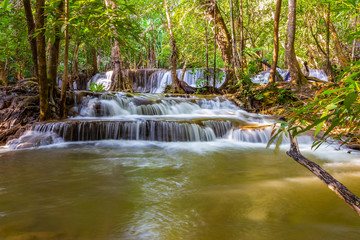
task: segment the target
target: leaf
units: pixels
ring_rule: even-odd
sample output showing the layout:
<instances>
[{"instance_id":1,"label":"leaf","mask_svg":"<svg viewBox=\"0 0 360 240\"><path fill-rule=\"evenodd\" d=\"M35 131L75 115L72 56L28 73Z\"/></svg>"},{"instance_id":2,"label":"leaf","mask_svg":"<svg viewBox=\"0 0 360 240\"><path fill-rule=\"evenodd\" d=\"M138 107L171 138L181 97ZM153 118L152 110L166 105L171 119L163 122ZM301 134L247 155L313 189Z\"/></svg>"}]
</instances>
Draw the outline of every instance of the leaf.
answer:
<instances>
[{"instance_id":1,"label":"leaf","mask_svg":"<svg viewBox=\"0 0 360 240\"><path fill-rule=\"evenodd\" d=\"M320 122L316 127L315 134L314 132L314 137L318 136L317 135L321 130L323 126L324 122Z\"/></svg>"},{"instance_id":2,"label":"leaf","mask_svg":"<svg viewBox=\"0 0 360 240\"><path fill-rule=\"evenodd\" d=\"M325 108L328 110L332 110L337 108L339 106L336 104L332 103Z\"/></svg>"},{"instance_id":3,"label":"leaf","mask_svg":"<svg viewBox=\"0 0 360 240\"><path fill-rule=\"evenodd\" d=\"M283 138L283 133L281 133L278 138L276 144L274 151L276 155L277 154L278 154L280 150L280 145L282 144Z\"/></svg>"},{"instance_id":4,"label":"leaf","mask_svg":"<svg viewBox=\"0 0 360 240\"><path fill-rule=\"evenodd\" d=\"M9 0L4 0L3 5L3 9L6 10L9 2Z\"/></svg>"},{"instance_id":5,"label":"leaf","mask_svg":"<svg viewBox=\"0 0 360 240\"><path fill-rule=\"evenodd\" d=\"M352 105L356 100L358 96L358 93L357 92L353 92L348 95L347 96L344 101L344 104L348 111L350 111L350 109Z\"/></svg>"}]
</instances>

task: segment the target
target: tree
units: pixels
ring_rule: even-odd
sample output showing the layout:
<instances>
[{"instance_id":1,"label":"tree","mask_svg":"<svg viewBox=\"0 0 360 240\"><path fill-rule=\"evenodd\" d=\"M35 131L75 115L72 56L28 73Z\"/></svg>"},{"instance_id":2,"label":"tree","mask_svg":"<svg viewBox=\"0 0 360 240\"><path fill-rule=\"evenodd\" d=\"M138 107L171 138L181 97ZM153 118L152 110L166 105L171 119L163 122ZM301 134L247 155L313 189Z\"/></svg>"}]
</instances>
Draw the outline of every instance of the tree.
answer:
<instances>
[{"instance_id":1,"label":"tree","mask_svg":"<svg viewBox=\"0 0 360 240\"><path fill-rule=\"evenodd\" d=\"M59 108L60 112L59 113L60 118L65 118L66 116L66 91L68 83L68 63L69 43L69 28L68 24L69 18L69 0L65 0L65 13L64 11L65 17L65 43L64 62L64 67L62 83L61 88L60 107Z\"/></svg>"},{"instance_id":2,"label":"tree","mask_svg":"<svg viewBox=\"0 0 360 240\"><path fill-rule=\"evenodd\" d=\"M288 63L288 65L292 81L296 82L298 86L299 85L302 85L308 82L302 72L296 57L294 44L295 40L296 24L296 0L288 0L289 5L288 24L288 35L287 33L288 41L286 47L286 52Z\"/></svg>"},{"instance_id":3,"label":"tree","mask_svg":"<svg viewBox=\"0 0 360 240\"><path fill-rule=\"evenodd\" d=\"M179 83L180 85L178 78L177 79L176 67L178 55L178 50L176 46L176 41L174 36L172 24L170 16L169 6L168 5L167 0L164 0L164 5L166 12L167 23L169 35L170 35L171 57L170 56L171 68L172 89L172 90L179 93Z\"/></svg>"},{"instance_id":4,"label":"tree","mask_svg":"<svg viewBox=\"0 0 360 240\"><path fill-rule=\"evenodd\" d=\"M43 121L49 119L49 92L47 74L46 48L45 37L45 17L46 19L45 12L45 0L36 0L35 28L38 33L36 37L37 54L38 70L39 87L40 107L40 120Z\"/></svg>"},{"instance_id":5,"label":"tree","mask_svg":"<svg viewBox=\"0 0 360 240\"><path fill-rule=\"evenodd\" d=\"M28 40L30 44L32 55L33 62L34 66L34 74L37 78L38 74L38 69L37 50L37 45L35 35L34 37L35 31L35 24L32 12L31 3L31 1L29 0L23 0L24 10L26 18L27 25L28 31Z\"/></svg>"},{"instance_id":6,"label":"tree","mask_svg":"<svg viewBox=\"0 0 360 240\"><path fill-rule=\"evenodd\" d=\"M207 0L199 0L204 6L206 15L209 20L215 22L213 27L213 31L216 37L216 41L221 53L224 62L226 73L230 73L231 69L230 69L233 59L232 47L231 42L231 37L227 27L219 9L215 1ZM226 81L222 85L226 87L229 83L231 74L227 74Z\"/></svg>"},{"instance_id":7,"label":"tree","mask_svg":"<svg viewBox=\"0 0 360 240\"><path fill-rule=\"evenodd\" d=\"M277 0L276 7L276 9L274 19L274 48L273 59L271 67L269 82L269 83L273 83L275 82L275 78L278 60L279 44L279 22L281 10L281 6L282 0Z\"/></svg>"}]
</instances>

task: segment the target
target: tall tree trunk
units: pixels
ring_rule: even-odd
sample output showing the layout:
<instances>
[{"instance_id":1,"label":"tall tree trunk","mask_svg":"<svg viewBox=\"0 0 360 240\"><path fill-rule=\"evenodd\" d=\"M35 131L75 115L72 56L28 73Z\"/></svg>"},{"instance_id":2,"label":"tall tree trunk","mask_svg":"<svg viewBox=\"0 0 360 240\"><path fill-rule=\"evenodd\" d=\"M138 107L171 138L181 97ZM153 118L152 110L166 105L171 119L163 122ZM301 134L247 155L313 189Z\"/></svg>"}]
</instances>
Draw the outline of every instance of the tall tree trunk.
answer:
<instances>
[{"instance_id":1,"label":"tall tree trunk","mask_svg":"<svg viewBox=\"0 0 360 240\"><path fill-rule=\"evenodd\" d=\"M32 12L31 3L31 1L29 0L23 0L24 10L25 13L28 30L28 40L31 48L33 64L34 64L34 76L37 77L38 75L38 68L37 47L36 38L34 37L35 29L35 24Z\"/></svg>"},{"instance_id":2,"label":"tall tree trunk","mask_svg":"<svg viewBox=\"0 0 360 240\"><path fill-rule=\"evenodd\" d=\"M1 61L0 62L0 86L3 85L7 85L6 75L5 62Z\"/></svg>"},{"instance_id":3,"label":"tall tree trunk","mask_svg":"<svg viewBox=\"0 0 360 240\"><path fill-rule=\"evenodd\" d=\"M357 40L358 39L354 38L353 43L351 54L351 60L352 62L356 61L356 54L355 56L356 46ZM358 28L358 23L357 25L358 19L358 15L356 15L354 22L354 31L357 32Z\"/></svg>"},{"instance_id":4,"label":"tall tree trunk","mask_svg":"<svg viewBox=\"0 0 360 240\"><path fill-rule=\"evenodd\" d=\"M242 74L244 72L245 58L244 52L245 48L245 41L244 32L243 15L243 2L244 1L240 0L240 58L241 70Z\"/></svg>"},{"instance_id":5,"label":"tall tree trunk","mask_svg":"<svg viewBox=\"0 0 360 240\"><path fill-rule=\"evenodd\" d=\"M50 99L53 104L54 102L54 90L56 86L57 71L59 62L59 57L60 41L61 37L60 36L61 32L60 30L62 23L60 23L61 17L64 11L64 1L62 0L58 3L58 6L56 10L56 21L57 21L54 28L55 34L55 40L53 44L51 45L49 53L49 62L47 71L48 81L50 85Z\"/></svg>"},{"instance_id":6,"label":"tall tree trunk","mask_svg":"<svg viewBox=\"0 0 360 240\"><path fill-rule=\"evenodd\" d=\"M78 59L80 48L81 43L80 42L76 43L72 60L74 68L74 69L70 71L71 75L71 77L69 80L68 78L69 84L68 84L71 90L72 89L74 88L74 82L78 81L80 77L79 76L79 63Z\"/></svg>"},{"instance_id":7,"label":"tall tree trunk","mask_svg":"<svg viewBox=\"0 0 360 240\"><path fill-rule=\"evenodd\" d=\"M94 75L98 73L99 72L98 67L97 56L97 52L95 47L93 47L91 48L92 56L92 75Z\"/></svg>"},{"instance_id":8,"label":"tall tree trunk","mask_svg":"<svg viewBox=\"0 0 360 240\"><path fill-rule=\"evenodd\" d=\"M204 4L205 8L205 14L208 19L215 22L213 29L214 33L217 28L216 38L217 44L221 52L222 58L224 62L226 73L230 72L230 67L232 63L233 56L232 52L231 37L228 30L220 11L216 4L215 0L200 0L200 2ZM231 77L227 74L226 80L223 84L224 88L227 86Z\"/></svg>"},{"instance_id":9,"label":"tall tree trunk","mask_svg":"<svg viewBox=\"0 0 360 240\"><path fill-rule=\"evenodd\" d=\"M120 91L124 89L121 89L122 84L120 83L122 82L121 69L122 69L120 61L120 44L116 38L115 38L113 44L113 46L111 52L111 62L113 70L113 74L112 74L110 90L113 91ZM111 8L112 10L116 10L116 5L115 1L111 0L105 0L105 5L106 3L107 8ZM118 37L119 35L115 27L112 23L110 23L110 27L112 30L115 37Z\"/></svg>"},{"instance_id":10,"label":"tall tree trunk","mask_svg":"<svg viewBox=\"0 0 360 240\"><path fill-rule=\"evenodd\" d=\"M45 16L44 12L45 4L45 0L36 0L36 9L35 22L36 30L39 32L36 38L37 47L38 55L38 72L39 86L40 108L40 120L43 121L48 119L49 115L49 90L47 78L47 71L46 54L45 31Z\"/></svg>"},{"instance_id":11,"label":"tall tree trunk","mask_svg":"<svg viewBox=\"0 0 360 240\"><path fill-rule=\"evenodd\" d=\"M69 43L69 33L68 29L69 9L69 0L65 0L65 43L64 62L64 67L62 83L61 88L60 109L60 114L58 115L62 118L66 118L66 91L68 83L68 63Z\"/></svg>"},{"instance_id":12,"label":"tall tree trunk","mask_svg":"<svg viewBox=\"0 0 360 240\"><path fill-rule=\"evenodd\" d=\"M208 24L206 20L205 21L205 32L206 54L206 70L205 74L206 78L206 85L208 88L209 84L209 59L208 42Z\"/></svg>"},{"instance_id":13,"label":"tall tree trunk","mask_svg":"<svg viewBox=\"0 0 360 240\"><path fill-rule=\"evenodd\" d=\"M333 24L329 18L328 20L326 16L325 18L326 24L330 25L329 26L329 28L334 44L335 48L335 52L338 59L342 68L344 68L348 66L348 60L344 54L342 48L340 41L335 28Z\"/></svg>"},{"instance_id":14,"label":"tall tree trunk","mask_svg":"<svg viewBox=\"0 0 360 240\"><path fill-rule=\"evenodd\" d=\"M236 23L237 21L237 28L239 32L240 37L239 40L239 46L240 52L238 55L239 65L240 63L241 68L241 72L243 72L244 68L245 60L244 51L243 53L245 46L244 35L243 16L243 1L241 0L236 0L235 4L236 8L236 10L239 14Z\"/></svg>"},{"instance_id":15,"label":"tall tree trunk","mask_svg":"<svg viewBox=\"0 0 360 240\"><path fill-rule=\"evenodd\" d=\"M326 53L327 71L327 75L330 77L332 75L330 59L330 3L328 3L328 7L326 15L326 27L327 31L326 40Z\"/></svg>"},{"instance_id":16,"label":"tall tree trunk","mask_svg":"<svg viewBox=\"0 0 360 240\"><path fill-rule=\"evenodd\" d=\"M217 35L216 18L216 9L214 6L213 11L213 15L214 27L214 58L213 75L213 83L212 90L213 94L215 92L216 84L216 49ZM214 5L215 7L216 5L216 0L214 0Z\"/></svg>"},{"instance_id":17,"label":"tall tree trunk","mask_svg":"<svg viewBox=\"0 0 360 240\"><path fill-rule=\"evenodd\" d=\"M237 69L238 69L240 65L239 60L237 56L236 45L236 39L235 26L234 19L233 6L233 2L234 1L230 0L229 5L230 3L230 9L231 27L231 41L232 45L233 63L233 67Z\"/></svg>"},{"instance_id":18,"label":"tall tree trunk","mask_svg":"<svg viewBox=\"0 0 360 240\"><path fill-rule=\"evenodd\" d=\"M296 0L288 0L289 6L289 12L288 17L289 19L287 33L288 37L288 41L286 47L286 52L288 63L290 73L292 81L295 81L298 85L302 85L308 82L302 72L296 57L294 45L295 40L296 24Z\"/></svg>"},{"instance_id":19,"label":"tall tree trunk","mask_svg":"<svg viewBox=\"0 0 360 240\"><path fill-rule=\"evenodd\" d=\"M178 52L174 35L173 33L171 20L170 16L169 7L167 1L168 0L165 0L164 3L165 8L166 12L168 29L170 36L170 43L172 51L170 58L170 61L172 66L171 70L172 86L172 90L176 92L179 92L179 81L177 77L176 68L177 60L178 56Z\"/></svg>"},{"instance_id":20,"label":"tall tree trunk","mask_svg":"<svg viewBox=\"0 0 360 240\"><path fill-rule=\"evenodd\" d=\"M112 64L113 72L111 80L111 85L110 90L113 91L120 91L121 89L122 81L121 70L121 66L119 52L119 44L117 40L115 40L114 43L114 45L111 50L111 62Z\"/></svg>"},{"instance_id":21,"label":"tall tree trunk","mask_svg":"<svg viewBox=\"0 0 360 240\"><path fill-rule=\"evenodd\" d=\"M234 20L233 7L233 2L234 1L230 0L230 7L231 23L231 27L232 47L232 51L233 57L232 66L235 71L235 75L237 82L240 82L239 73L240 64L237 53L236 46L236 37Z\"/></svg>"},{"instance_id":22,"label":"tall tree trunk","mask_svg":"<svg viewBox=\"0 0 360 240\"><path fill-rule=\"evenodd\" d=\"M273 83L275 82L275 78L278 59L279 45L279 24L281 9L282 0L277 0L275 13L274 20L274 48L273 57L270 74L269 83Z\"/></svg>"}]
</instances>

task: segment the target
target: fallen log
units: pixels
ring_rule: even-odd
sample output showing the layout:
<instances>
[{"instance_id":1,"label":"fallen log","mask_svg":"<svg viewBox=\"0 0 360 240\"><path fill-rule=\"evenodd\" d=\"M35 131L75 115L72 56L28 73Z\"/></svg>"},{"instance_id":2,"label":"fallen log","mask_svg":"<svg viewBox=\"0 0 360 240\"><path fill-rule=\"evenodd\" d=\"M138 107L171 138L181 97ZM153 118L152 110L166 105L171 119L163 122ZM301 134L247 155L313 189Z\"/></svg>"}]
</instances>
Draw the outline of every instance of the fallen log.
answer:
<instances>
[{"instance_id":1,"label":"fallen log","mask_svg":"<svg viewBox=\"0 0 360 240\"><path fill-rule=\"evenodd\" d=\"M340 182L333 177L327 172L318 165L304 157L300 152L297 141L297 139L290 134L290 150L286 153L297 162L309 170L322 181L327 185L329 189L333 191L336 195L345 201L347 205L349 205L360 217L360 199L347 188Z\"/></svg>"},{"instance_id":2,"label":"fallen log","mask_svg":"<svg viewBox=\"0 0 360 240\"><path fill-rule=\"evenodd\" d=\"M196 92L197 90L197 88L191 86L184 81L180 81L180 87L186 92L184 93L191 94L192 94Z\"/></svg>"},{"instance_id":3,"label":"fallen log","mask_svg":"<svg viewBox=\"0 0 360 240\"><path fill-rule=\"evenodd\" d=\"M330 84L330 82L322 80L319 79L315 77L311 77L305 76L306 79L312 81L321 83Z\"/></svg>"}]
</instances>

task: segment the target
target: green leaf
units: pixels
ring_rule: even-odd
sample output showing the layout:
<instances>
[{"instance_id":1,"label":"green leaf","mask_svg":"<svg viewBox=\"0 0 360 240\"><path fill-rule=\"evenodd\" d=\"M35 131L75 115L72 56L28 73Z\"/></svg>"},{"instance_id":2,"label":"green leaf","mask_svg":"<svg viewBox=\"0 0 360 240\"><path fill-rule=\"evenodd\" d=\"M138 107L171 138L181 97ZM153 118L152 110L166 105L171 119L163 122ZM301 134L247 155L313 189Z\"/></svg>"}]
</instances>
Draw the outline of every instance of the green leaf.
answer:
<instances>
[{"instance_id":1,"label":"green leaf","mask_svg":"<svg viewBox=\"0 0 360 240\"><path fill-rule=\"evenodd\" d=\"M358 93L357 92L353 92L349 94L348 94L344 101L344 104L348 111L349 109L349 112L352 105L356 100L358 96Z\"/></svg>"},{"instance_id":2,"label":"green leaf","mask_svg":"<svg viewBox=\"0 0 360 240\"><path fill-rule=\"evenodd\" d=\"M339 106L336 104L332 103L325 108L328 110L332 110L337 108Z\"/></svg>"},{"instance_id":3,"label":"green leaf","mask_svg":"<svg viewBox=\"0 0 360 240\"><path fill-rule=\"evenodd\" d=\"M3 9L6 10L9 2L9 0L4 0L3 5Z\"/></svg>"},{"instance_id":4,"label":"green leaf","mask_svg":"<svg viewBox=\"0 0 360 240\"><path fill-rule=\"evenodd\" d=\"M317 135L321 130L323 126L324 122L320 122L316 127L315 134L314 132L314 137L318 136Z\"/></svg>"},{"instance_id":5,"label":"green leaf","mask_svg":"<svg viewBox=\"0 0 360 240\"><path fill-rule=\"evenodd\" d=\"M276 145L274 150L275 154L278 154L280 150L280 146L283 140L283 131L279 136L277 140Z\"/></svg>"}]
</instances>

